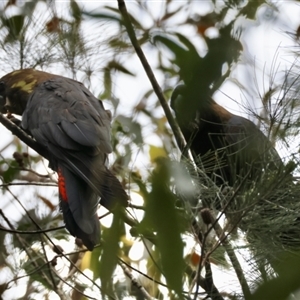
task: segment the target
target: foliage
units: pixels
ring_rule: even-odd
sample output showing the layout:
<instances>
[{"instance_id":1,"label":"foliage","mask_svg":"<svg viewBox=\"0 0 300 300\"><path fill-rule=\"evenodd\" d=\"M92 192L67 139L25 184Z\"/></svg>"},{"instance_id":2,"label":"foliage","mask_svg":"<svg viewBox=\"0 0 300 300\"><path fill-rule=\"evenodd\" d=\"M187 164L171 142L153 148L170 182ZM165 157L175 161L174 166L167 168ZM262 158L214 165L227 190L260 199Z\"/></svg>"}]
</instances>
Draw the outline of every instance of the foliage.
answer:
<instances>
[{"instance_id":1,"label":"foliage","mask_svg":"<svg viewBox=\"0 0 300 300\"><path fill-rule=\"evenodd\" d=\"M3 67L1 75L14 69L33 67L75 78L87 86L113 110L112 136L113 152L110 167L130 194L131 204L125 212L117 211L113 217L100 209L102 228L102 242L92 253L86 252L79 240L74 240L63 228L62 218L57 209L57 179L44 161L19 141L13 140L2 146L0 166L1 187L5 204L0 211L0 240L1 244L0 265L0 295L3 299L14 292L19 297L32 299L38 294L46 299L51 297L79 299L124 299L130 296L136 299L203 299L207 297L211 299L285 299L299 288L298 278L299 228L299 200L298 165L299 153L286 148L299 134L299 94L298 32L296 28L289 32L290 42L297 46L291 55L295 61L283 73L274 59L269 74L263 70L263 80L266 86L258 81L240 82L235 72L242 63L248 68L245 73L253 71L253 65L244 62L251 59L243 42L245 28L238 25L239 21L258 22L262 8L276 15L280 8L265 1L206 1L209 9L196 1L166 1L153 9L147 1L137 1L127 7L137 39L137 43L145 52L151 68L155 70L161 89L139 86L139 82L148 80L142 75L149 70L137 63L126 20L115 4L103 5L92 11L74 0L64 4L44 1L25 2L9 1L2 4L0 18L0 53ZM259 98L260 112L249 110L259 126L275 145L286 149L283 167L276 171L266 168L261 178L254 180L244 188L227 186L220 188L206 175L202 164L208 164L216 156L212 153L193 162L181 158L167 114L160 108L159 93L169 99L175 86L182 82L187 86L186 95L190 101L181 108L187 115L193 112L198 103L194 100L215 97L223 86L232 81L249 99ZM235 276L238 287L227 288L217 282L216 277L224 278L228 272ZM135 105L122 87L122 80L134 82L134 92L138 100ZM16 288L21 281L27 287L21 291ZM206 8L206 14L194 14ZM105 221L112 217L111 225ZM242 255L246 257L241 264Z\"/></svg>"}]
</instances>

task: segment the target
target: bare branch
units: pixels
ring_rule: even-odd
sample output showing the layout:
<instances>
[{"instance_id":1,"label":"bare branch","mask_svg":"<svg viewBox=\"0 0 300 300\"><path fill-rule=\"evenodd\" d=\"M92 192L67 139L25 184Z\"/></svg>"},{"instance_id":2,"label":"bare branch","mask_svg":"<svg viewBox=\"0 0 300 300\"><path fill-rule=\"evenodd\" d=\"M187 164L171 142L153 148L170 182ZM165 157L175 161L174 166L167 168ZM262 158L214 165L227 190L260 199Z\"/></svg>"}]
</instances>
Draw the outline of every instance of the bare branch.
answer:
<instances>
[{"instance_id":1,"label":"bare branch","mask_svg":"<svg viewBox=\"0 0 300 300\"><path fill-rule=\"evenodd\" d=\"M62 229L66 228L64 227L66 226L61 226L53 228L43 230L29 231L23 231L11 229L9 229L1 225L0 226L0 231L1 231L13 234L31 234L39 234L54 231Z\"/></svg>"},{"instance_id":2,"label":"bare branch","mask_svg":"<svg viewBox=\"0 0 300 300\"><path fill-rule=\"evenodd\" d=\"M146 299L151 300L155 298L151 297L144 287L135 279L129 269L123 264L119 262L120 267L122 268L125 274L131 281L134 286L142 293L145 298Z\"/></svg>"},{"instance_id":3,"label":"bare branch","mask_svg":"<svg viewBox=\"0 0 300 300\"><path fill-rule=\"evenodd\" d=\"M1 113L0 114L0 123L1 123L22 141L39 154L47 159L49 158L49 154L45 147L39 144L33 139L25 132L19 127Z\"/></svg>"},{"instance_id":4,"label":"bare branch","mask_svg":"<svg viewBox=\"0 0 300 300\"><path fill-rule=\"evenodd\" d=\"M234 250L228 240L224 234L222 227L220 226L218 222L213 222L213 226L217 235L225 249L227 254L228 254L229 258L236 273L237 277L239 281L245 297L251 295L249 286L244 275L242 268L234 251Z\"/></svg>"}]
</instances>

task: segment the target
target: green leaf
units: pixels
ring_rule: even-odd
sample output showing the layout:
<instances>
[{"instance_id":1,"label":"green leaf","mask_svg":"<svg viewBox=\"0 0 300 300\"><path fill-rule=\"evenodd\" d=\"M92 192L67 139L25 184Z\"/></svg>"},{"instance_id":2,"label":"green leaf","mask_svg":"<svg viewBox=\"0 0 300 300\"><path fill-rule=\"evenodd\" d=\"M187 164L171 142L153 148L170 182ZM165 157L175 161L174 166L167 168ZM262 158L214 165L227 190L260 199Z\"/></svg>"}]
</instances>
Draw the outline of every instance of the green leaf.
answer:
<instances>
[{"instance_id":1,"label":"green leaf","mask_svg":"<svg viewBox=\"0 0 300 300\"><path fill-rule=\"evenodd\" d=\"M34 251L30 251L31 256L27 258L29 259L23 264L23 268L32 281L41 283L42 285L50 290L52 290L53 289L52 280L50 276L50 272L52 272L52 275L55 281L56 286L59 282L59 279L55 276L55 272L52 271L49 265L44 256L43 256L38 252Z\"/></svg>"},{"instance_id":2,"label":"green leaf","mask_svg":"<svg viewBox=\"0 0 300 300\"><path fill-rule=\"evenodd\" d=\"M2 175L3 180L5 183L9 183L13 181L20 172L19 166L17 162L15 160L11 160L11 163L10 161L8 169L3 172Z\"/></svg>"},{"instance_id":3,"label":"green leaf","mask_svg":"<svg viewBox=\"0 0 300 300\"><path fill-rule=\"evenodd\" d=\"M226 256L226 252L224 247L220 245L213 251L210 258L212 262L213 262L217 265L219 265L223 267L224 268L229 269L231 266L229 262L227 261Z\"/></svg>"},{"instance_id":4,"label":"green leaf","mask_svg":"<svg viewBox=\"0 0 300 300\"><path fill-rule=\"evenodd\" d=\"M141 175L135 172L133 172L132 171L131 176L132 181L138 185L140 191L140 195L141 194L143 198L146 198L148 194L147 188L146 187L146 183L142 181Z\"/></svg>"},{"instance_id":5,"label":"green leaf","mask_svg":"<svg viewBox=\"0 0 300 300\"><path fill-rule=\"evenodd\" d=\"M155 251L151 251L151 255L147 260L147 275L155 280L159 282L161 278L161 271L158 267L158 266L154 261L159 259L159 248L158 250L156 246L154 250ZM159 294L159 285L155 282L154 281L151 285L152 295L153 295L158 298Z\"/></svg>"},{"instance_id":6,"label":"green leaf","mask_svg":"<svg viewBox=\"0 0 300 300\"><path fill-rule=\"evenodd\" d=\"M168 286L181 296L182 290L184 266L183 251L184 244L181 238L182 226L183 221L175 207L175 197L168 187L170 182L170 168L169 161L165 159L162 159L157 162L157 166L152 176L152 191L147 197L145 209L145 215L146 223L150 222L154 230L157 234L157 247L160 254L162 270L167 282Z\"/></svg>"},{"instance_id":7,"label":"green leaf","mask_svg":"<svg viewBox=\"0 0 300 300\"><path fill-rule=\"evenodd\" d=\"M101 256L102 252L102 247L97 247L99 248L95 248L92 252L91 259L91 264L90 262L91 269L93 272L93 280L100 278L99 258Z\"/></svg>"},{"instance_id":8,"label":"green leaf","mask_svg":"<svg viewBox=\"0 0 300 300\"><path fill-rule=\"evenodd\" d=\"M109 69L116 70L125 74L129 75L134 76L134 73L133 73L119 63L114 60L110 62L109 61L108 67Z\"/></svg>"},{"instance_id":9,"label":"green leaf","mask_svg":"<svg viewBox=\"0 0 300 300\"><path fill-rule=\"evenodd\" d=\"M119 23L121 24L119 25L123 24L123 23L120 17L118 16L106 13L96 13L82 12L82 14L95 18L102 19L106 20L115 21Z\"/></svg>"},{"instance_id":10,"label":"green leaf","mask_svg":"<svg viewBox=\"0 0 300 300\"><path fill-rule=\"evenodd\" d=\"M6 18L2 18L2 22L5 27L7 27L7 28L9 32L6 38L6 42L13 42L18 39L19 36L24 25L24 15L16 15L7 19Z\"/></svg>"},{"instance_id":11,"label":"green leaf","mask_svg":"<svg viewBox=\"0 0 300 300\"><path fill-rule=\"evenodd\" d=\"M36 234L31 233L25 234L26 231L36 231L37 229L35 223L39 224L42 229L47 229L57 227L62 225L62 215L56 212L52 213L51 212L47 213L45 212L41 215L35 207L34 208L27 210L27 214L22 215L21 219L17 222L16 229L25 232L20 236L22 236L22 240L26 241L26 245L32 245L37 242L41 242L41 234L36 233ZM59 240L63 239L64 240L71 235L64 229L59 230L52 231L47 234L50 238L54 238ZM23 248L24 246L17 237L16 235L13 235L13 246L16 248ZM29 215L31 218L30 220Z\"/></svg>"},{"instance_id":12,"label":"green leaf","mask_svg":"<svg viewBox=\"0 0 300 300\"><path fill-rule=\"evenodd\" d=\"M119 243L121 237L124 233L124 224L121 218L121 212L117 210L114 214L113 221L111 227L108 229L103 230L103 251L100 262L99 267L99 274L101 281L101 285L104 293L108 294L112 294L112 281L113 273L116 267L118 259Z\"/></svg>"},{"instance_id":13,"label":"green leaf","mask_svg":"<svg viewBox=\"0 0 300 300\"><path fill-rule=\"evenodd\" d=\"M103 93L99 96L101 100L102 99L110 99L112 96L112 84L111 73L109 68L105 68L104 72L104 76L103 80L104 84L104 89Z\"/></svg>"},{"instance_id":14,"label":"green leaf","mask_svg":"<svg viewBox=\"0 0 300 300\"><path fill-rule=\"evenodd\" d=\"M128 48L132 49L132 45L124 41L120 40L119 36L118 38L114 38L109 41L108 43L110 47L120 49L128 49Z\"/></svg>"},{"instance_id":15,"label":"green leaf","mask_svg":"<svg viewBox=\"0 0 300 300\"><path fill-rule=\"evenodd\" d=\"M167 155L166 150L162 147L155 146L153 145L149 145L149 153L151 162L155 162L158 158L163 157L167 157Z\"/></svg>"},{"instance_id":16,"label":"green leaf","mask_svg":"<svg viewBox=\"0 0 300 300\"><path fill-rule=\"evenodd\" d=\"M139 144L143 143L142 129L140 124L136 122L133 121L131 117L127 117L122 115L119 115L116 120L122 127L120 131L121 131L130 137L135 144Z\"/></svg>"},{"instance_id":17,"label":"green leaf","mask_svg":"<svg viewBox=\"0 0 300 300\"><path fill-rule=\"evenodd\" d=\"M177 36L177 41L172 37L165 36L161 35L156 35L153 39L154 43L158 42L162 44L167 47L171 51L172 51L175 56L175 58L172 62L176 64L180 68L179 73L181 79L187 84L191 79L196 78L203 78L196 73L200 70L204 72L208 71L201 69L201 65L202 59L199 55L196 49L188 39L178 33L174 35Z\"/></svg>"},{"instance_id":18,"label":"green leaf","mask_svg":"<svg viewBox=\"0 0 300 300\"><path fill-rule=\"evenodd\" d=\"M187 47L191 54L195 56L195 57L199 56L198 52L194 45L183 35L179 33L176 33L176 35L181 43L185 45Z\"/></svg>"},{"instance_id":19,"label":"green leaf","mask_svg":"<svg viewBox=\"0 0 300 300\"><path fill-rule=\"evenodd\" d=\"M71 0L70 6L71 8L71 12L73 17L78 24L81 20L81 14L82 14L80 9L76 1L75 0Z\"/></svg>"},{"instance_id":20,"label":"green leaf","mask_svg":"<svg viewBox=\"0 0 300 300\"><path fill-rule=\"evenodd\" d=\"M171 50L175 55L176 56L181 56L186 55L187 51L188 50L173 39L166 36L161 35L157 34L158 35L154 35L152 39L154 43L154 44L161 43Z\"/></svg>"}]
</instances>

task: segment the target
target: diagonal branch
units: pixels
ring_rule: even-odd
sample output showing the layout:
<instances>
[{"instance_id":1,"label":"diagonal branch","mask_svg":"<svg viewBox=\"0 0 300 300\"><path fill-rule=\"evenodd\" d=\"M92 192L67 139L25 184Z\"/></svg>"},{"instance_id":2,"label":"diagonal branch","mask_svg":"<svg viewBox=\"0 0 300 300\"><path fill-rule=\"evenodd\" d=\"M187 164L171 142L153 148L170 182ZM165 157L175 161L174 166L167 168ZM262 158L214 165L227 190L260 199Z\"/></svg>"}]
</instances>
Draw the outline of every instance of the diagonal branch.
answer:
<instances>
[{"instance_id":1,"label":"diagonal branch","mask_svg":"<svg viewBox=\"0 0 300 300\"><path fill-rule=\"evenodd\" d=\"M233 248L230 243L226 237L222 228L219 224L218 222L213 222L213 227L220 241L224 247L228 255L233 267L235 271L240 284L244 295L246 298L251 295L250 289L249 287L242 268L241 264L240 264L238 259Z\"/></svg>"},{"instance_id":2,"label":"diagonal branch","mask_svg":"<svg viewBox=\"0 0 300 300\"><path fill-rule=\"evenodd\" d=\"M6 117L1 113L0 114L0 123L1 123L10 131L22 141L35 151L42 156L47 159L49 158L49 154L45 147L39 144L33 139L24 131L18 126Z\"/></svg>"},{"instance_id":3,"label":"diagonal branch","mask_svg":"<svg viewBox=\"0 0 300 300\"><path fill-rule=\"evenodd\" d=\"M136 287L141 293L144 299L146 299L151 300L155 298L151 297L144 287L135 279L131 272L125 265L120 262L119 261L119 265L123 270L123 271L127 277L131 280L132 285Z\"/></svg>"},{"instance_id":4,"label":"diagonal branch","mask_svg":"<svg viewBox=\"0 0 300 300\"><path fill-rule=\"evenodd\" d=\"M164 111L169 124L174 134L179 149L183 152L187 144L179 126L173 116L169 106L164 96L160 86L158 83L150 65L149 64L147 59L137 40L135 32L131 22L130 17L127 11L126 5L124 0L117 0L118 2L119 9L123 18L124 24L132 44L135 50L151 83L154 91L157 96ZM193 156L190 151L187 151L189 159L194 162Z\"/></svg>"}]
</instances>

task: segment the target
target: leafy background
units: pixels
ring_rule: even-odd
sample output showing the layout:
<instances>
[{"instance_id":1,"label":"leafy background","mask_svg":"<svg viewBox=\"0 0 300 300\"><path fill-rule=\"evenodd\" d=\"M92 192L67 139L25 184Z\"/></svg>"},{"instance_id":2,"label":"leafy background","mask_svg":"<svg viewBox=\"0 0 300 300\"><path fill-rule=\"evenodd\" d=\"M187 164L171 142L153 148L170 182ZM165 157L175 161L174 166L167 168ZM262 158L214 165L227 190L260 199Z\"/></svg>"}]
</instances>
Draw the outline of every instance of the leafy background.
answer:
<instances>
[{"instance_id":1,"label":"leafy background","mask_svg":"<svg viewBox=\"0 0 300 300\"><path fill-rule=\"evenodd\" d=\"M213 183L207 184L207 178L197 185L189 163L184 167L179 164L180 153L167 117L158 100L158 91L153 88L129 38L127 24L119 10L117 1L91 3L48 1L23 2L10 0L1 2L0 39L1 76L15 69L32 67L74 78L81 81L113 111L112 130L114 153L110 158L110 167L119 178L130 195L132 201L126 215L109 215L102 207L99 211L102 225L102 242L92 253L88 252L63 229L62 215L58 212L57 179L45 161L1 126L1 161L0 170L2 194L0 205L0 294L3 299L140 299L203 299L207 297L214 299L297 299L299 271L298 176L299 143L298 96L299 11L298 1L278 2L256 1L165 1L161 2L133 1L126 3L135 34L158 81L164 97L169 99L175 86L191 72L197 72L197 82L205 93L214 93L214 99L227 108L254 121L278 149L287 167L279 177L267 172L254 189L229 197L232 205L222 215L217 224L210 220L218 215L212 199L221 192ZM288 244L282 242L282 233L293 232ZM293 183L284 184L290 179L291 172L294 176ZM268 200L262 205L256 205L262 198ZM220 195L227 201L226 195Z\"/></svg>"}]
</instances>

